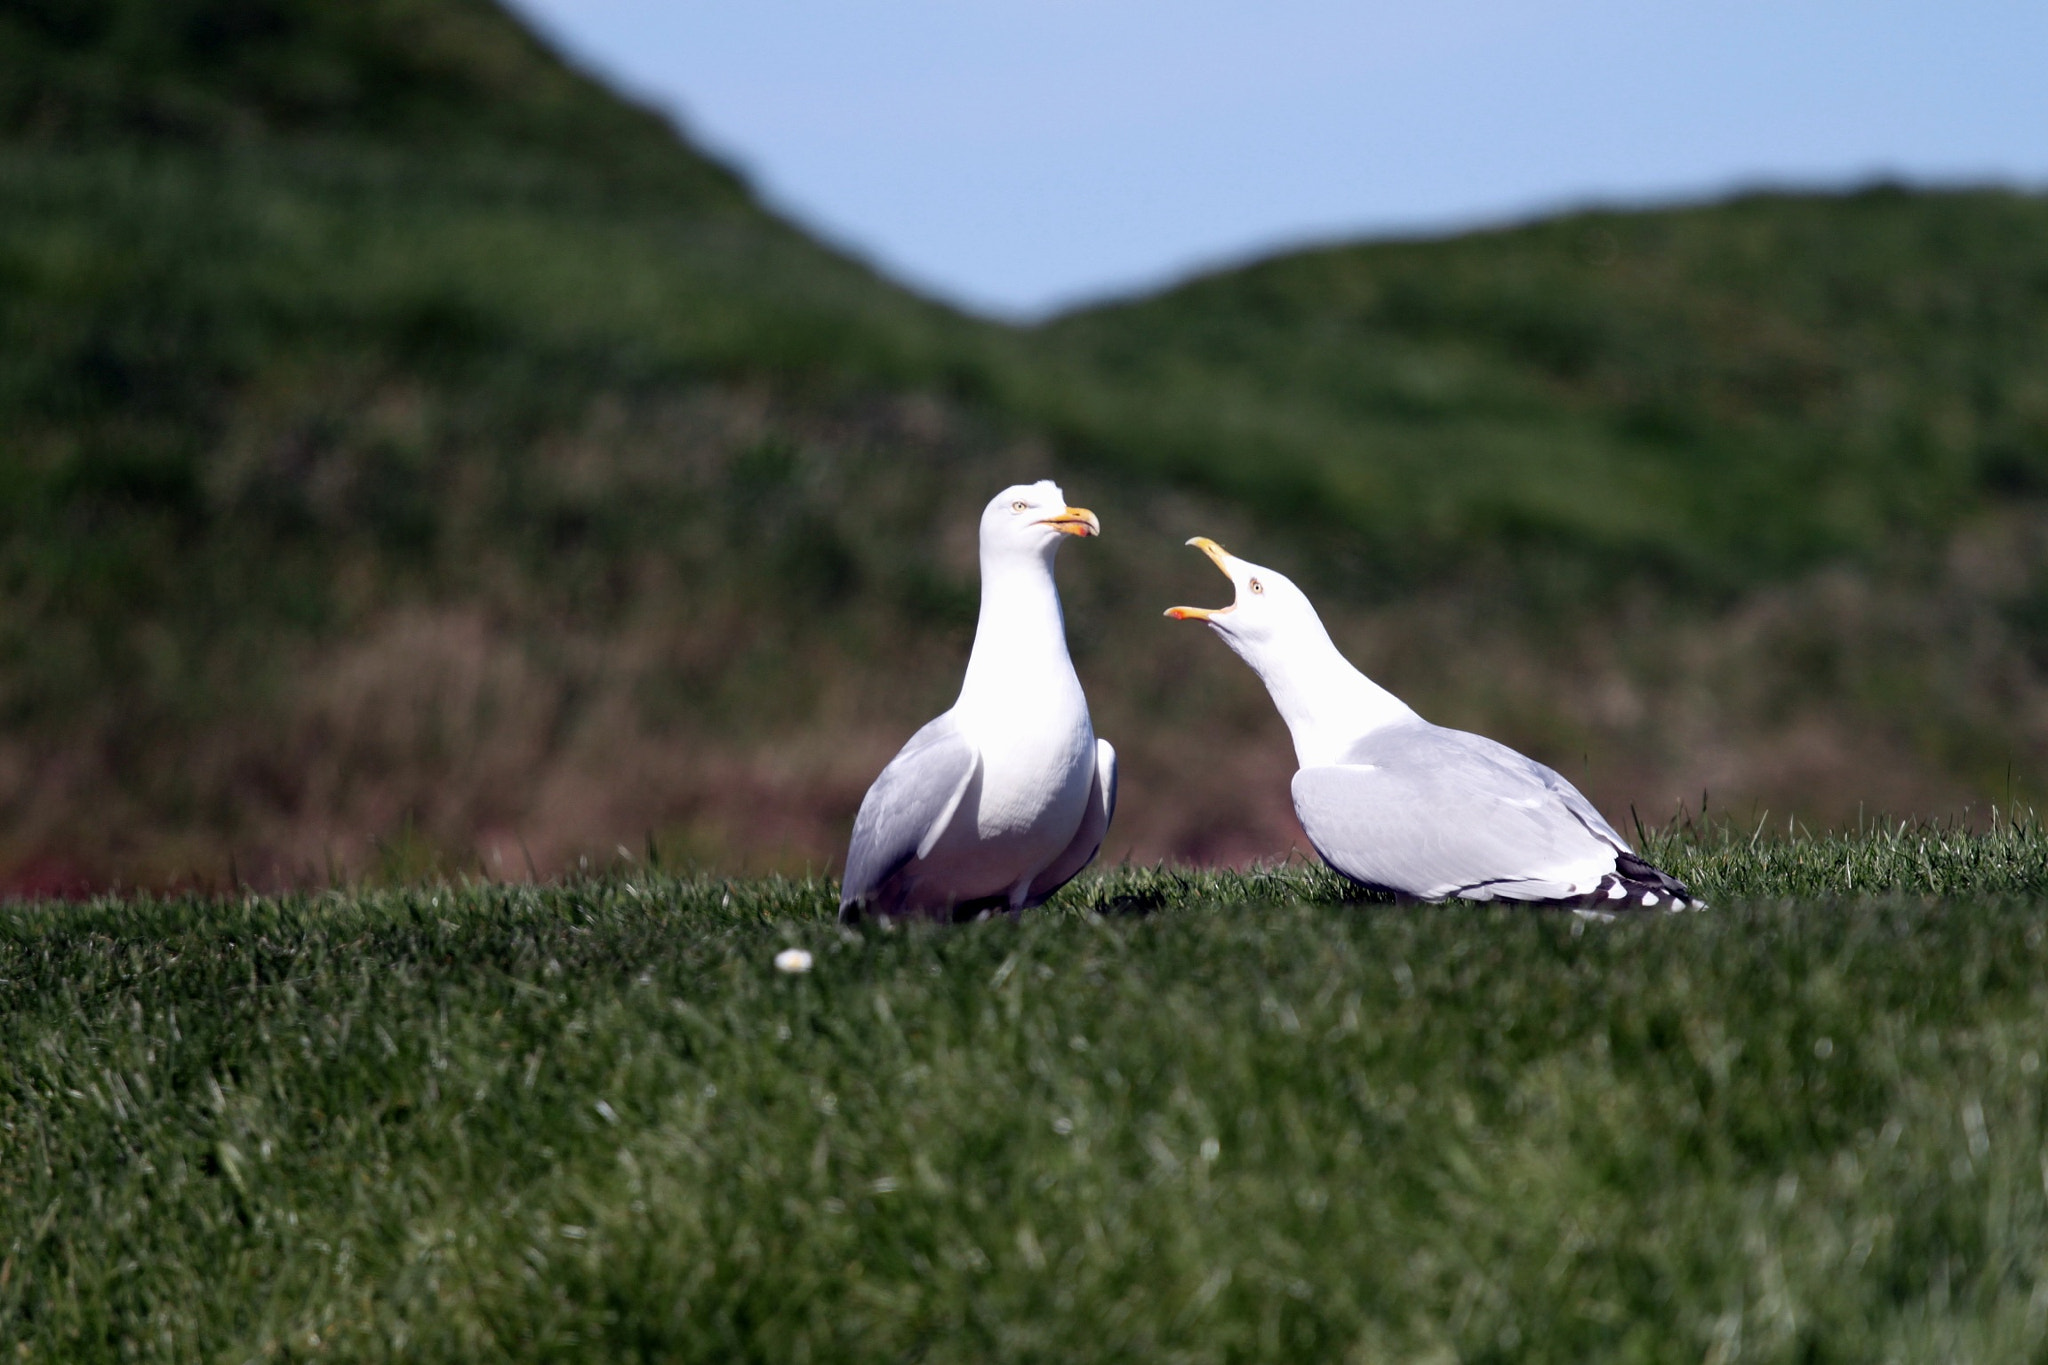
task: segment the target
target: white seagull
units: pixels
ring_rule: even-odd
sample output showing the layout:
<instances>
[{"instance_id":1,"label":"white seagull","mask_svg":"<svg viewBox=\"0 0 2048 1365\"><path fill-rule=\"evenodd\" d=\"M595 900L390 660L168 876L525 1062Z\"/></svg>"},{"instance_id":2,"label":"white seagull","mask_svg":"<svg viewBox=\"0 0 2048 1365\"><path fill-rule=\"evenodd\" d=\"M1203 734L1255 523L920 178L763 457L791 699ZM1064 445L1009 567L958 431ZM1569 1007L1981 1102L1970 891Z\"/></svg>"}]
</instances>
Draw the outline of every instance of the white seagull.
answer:
<instances>
[{"instance_id":1,"label":"white seagull","mask_svg":"<svg viewBox=\"0 0 2048 1365\"><path fill-rule=\"evenodd\" d=\"M1582 794L1553 769L1483 736L1433 725L1356 669L1339 652L1307 597L1285 575L1234 557L1205 537L1190 540L1233 581L1234 604L1217 610L1174 606L1167 617L1204 621L1259 675L1290 731L1300 766L1291 784L1295 811L1312 845L1330 866L1370 888L1428 901L1457 898L1547 903L1593 913L1625 910L1683 910L1700 905L1683 884L1638 857Z\"/></svg>"},{"instance_id":2,"label":"white seagull","mask_svg":"<svg viewBox=\"0 0 2048 1365\"><path fill-rule=\"evenodd\" d=\"M959 920L992 910L1016 911L1040 904L1094 859L1116 806L1117 766L1113 746L1094 736L1087 703L1068 653L1053 571L1055 552L1065 537L1099 534L1096 515L1069 505L1054 482L1006 488L985 507L979 523L979 549L982 584L979 620L961 691L953 707L919 730L873 782L857 814L842 883L840 922L914 914Z\"/></svg>"}]
</instances>

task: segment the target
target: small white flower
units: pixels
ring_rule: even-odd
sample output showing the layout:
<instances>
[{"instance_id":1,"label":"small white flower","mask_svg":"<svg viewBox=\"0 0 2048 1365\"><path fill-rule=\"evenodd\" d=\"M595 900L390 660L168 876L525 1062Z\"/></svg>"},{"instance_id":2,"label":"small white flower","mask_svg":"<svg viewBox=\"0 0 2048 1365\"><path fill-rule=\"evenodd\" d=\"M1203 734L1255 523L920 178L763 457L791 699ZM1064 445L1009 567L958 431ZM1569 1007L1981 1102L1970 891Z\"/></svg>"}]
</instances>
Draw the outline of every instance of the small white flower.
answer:
<instances>
[{"instance_id":1,"label":"small white flower","mask_svg":"<svg viewBox=\"0 0 2048 1365\"><path fill-rule=\"evenodd\" d=\"M813 964L812 955L806 950L792 947L779 952L774 959L775 968L785 973L796 974L809 972Z\"/></svg>"}]
</instances>

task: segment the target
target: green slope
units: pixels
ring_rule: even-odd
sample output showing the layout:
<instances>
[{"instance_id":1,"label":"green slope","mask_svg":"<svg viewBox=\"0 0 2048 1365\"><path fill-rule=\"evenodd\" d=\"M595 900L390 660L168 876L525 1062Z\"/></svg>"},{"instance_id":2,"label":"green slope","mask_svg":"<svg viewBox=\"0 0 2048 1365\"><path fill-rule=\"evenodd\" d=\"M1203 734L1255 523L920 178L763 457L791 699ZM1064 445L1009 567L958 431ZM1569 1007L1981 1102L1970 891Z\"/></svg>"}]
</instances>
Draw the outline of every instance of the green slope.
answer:
<instances>
[{"instance_id":1,"label":"green slope","mask_svg":"<svg viewBox=\"0 0 2048 1365\"><path fill-rule=\"evenodd\" d=\"M730 172L679 146L666 123L571 70L490 0L366 0L341 6L313 0L13 0L0 10L0 128L13 140L53 145L135 140L155 146L248 145L251 141L329 137L384 140L422 151L485 147L553 156L615 173L641 171L649 182L685 187L703 202L744 203L745 193Z\"/></svg>"},{"instance_id":2,"label":"green slope","mask_svg":"<svg viewBox=\"0 0 2048 1365\"><path fill-rule=\"evenodd\" d=\"M1002 483L1054 473L1110 528L1063 563L1073 634L1102 725L1127 754L1126 851L1239 857L1288 845L1282 747L1253 684L1198 633L1159 625L1157 607L1215 587L1175 546L1201 530L1299 574L1367 665L1440 718L1490 729L1584 773L1600 800L1660 810L1701 788L1829 816L1871 804L1933 809L2041 767L2048 558L2028 519L2048 478L2048 204L2001 193L1752 198L1711 208L1584 216L1450 241L1344 247L1283 258L1023 332L991 326L917 298L782 223L657 119L574 72L487 0L121 0L0 4L0 873L166 877L228 866L276 879L440 855L543 865L660 833L709 858L830 859L873 766L950 692L974 599L973 559L958 530ZM1856 574L1849 608L1816 583Z\"/></svg>"},{"instance_id":3,"label":"green slope","mask_svg":"<svg viewBox=\"0 0 2048 1365\"><path fill-rule=\"evenodd\" d=\"M1754 584L1835 556L1885 553L1902 535L1924 540L1991 502L2048 490L2048 199L2001 192L1916 194L1880 189L1844 197L1757 195L1710 207L1634 213L1587 213L1449 240L1347 246L1295 254L1215 275L1155 297L1058 320L1045 333L1079 378L1069 420L1091 446L1277 509L1311 508L1382 547L1387 556L1518 539L1717 584Z\"/></svg>"},{"instance_id":4,"label":"green slope","mask_svg":"<svg viewBox=\"0 0 2048 1365\"><path fill-rule=\"evenodd\" d=\"M662 123L570 72L492 4L223 3L0 7L0 471L0 720L31 775L10 793L17 839L76 843L77 830L30 834L56 794L53 768L91 769L82 789L123 794L100 820L232 832L244 807L301 808L307 755L338 722L292 714L309 670L405 609L481 615L514 652L545 646L570 620L600 636L631 615L686 619L669 634L762 635L759 666L733 668L687 705L715 714L724 685L759 712L759 676L787 658L788 608L844 594L851 551L827 514L858 522L886 502L880 491L796 485L791 426L845 424L847 412L957 367L980 329L910 296L763 213L732 175L690 150ZM580 683L554 667L538 726L567 729ZM336 760L351 770L412 763L415 735ZM420 775L391 811L340 820L389 826L449 773ZM960 595L905 561L911 601ZM648 579L673 585L652 606Z\"/></svg>"}]
</instances>

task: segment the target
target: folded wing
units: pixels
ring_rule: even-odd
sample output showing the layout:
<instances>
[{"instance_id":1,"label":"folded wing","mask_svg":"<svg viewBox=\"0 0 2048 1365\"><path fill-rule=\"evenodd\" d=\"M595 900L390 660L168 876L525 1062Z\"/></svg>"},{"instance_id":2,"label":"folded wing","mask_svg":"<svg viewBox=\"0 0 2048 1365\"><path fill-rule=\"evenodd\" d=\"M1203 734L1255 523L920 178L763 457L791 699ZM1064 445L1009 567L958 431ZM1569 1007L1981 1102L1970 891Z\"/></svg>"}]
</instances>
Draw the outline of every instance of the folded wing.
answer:
<instances>
[{"instance_id":1,"label":"folded wing","mask_svg":"<svg viewBox=\"0 0 2048 1365\"><path fill-rule=\"evenodd\" d=\"M1558 900L1588 895L1611 873L1627 846L1583 796L1555 771L1489 739L1419 722L1387 727L1357 742L1341 764L1303 768L1292 782L1296 811L1313 845L1334 868L1367 885L1425 899L1460 897L1475 899Z\"/></svg>"},{"instance_id":2,"label":"folded wing","mask_svg":"<svg viewBox=\"0 0 2048 1365\"><path fill-rule=\"evenodd\" d=\"M980 770L979 754L947 714L919 729L884 769L866 793L857 815L842 883L840 921L853 922L864 907L892 914L904 897L903 875L908 864L929 854Z\"/></svg>"}]
</instances>

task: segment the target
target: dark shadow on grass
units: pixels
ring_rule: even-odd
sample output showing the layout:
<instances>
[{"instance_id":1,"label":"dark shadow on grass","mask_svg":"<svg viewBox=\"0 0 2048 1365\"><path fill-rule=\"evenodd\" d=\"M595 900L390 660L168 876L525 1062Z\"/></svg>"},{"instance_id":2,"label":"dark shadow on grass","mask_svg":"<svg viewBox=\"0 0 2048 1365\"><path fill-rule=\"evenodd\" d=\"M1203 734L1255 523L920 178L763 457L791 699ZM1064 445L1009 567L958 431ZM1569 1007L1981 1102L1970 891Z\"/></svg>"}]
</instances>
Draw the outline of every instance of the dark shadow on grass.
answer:
<instances>
[{"instance_id":1,"label":"dark shadow on grass","mask_svg":"<svg viewBox=\"0 0 2048 1365\"><path fill-rule=\"evenodd\" d=\"M1185 901L1186 887L1152 886L1111 896L1096 907L1094 912L1106 918L1141 918L1149 916L1155 912Z\"/></svg>"}]
</instances>

